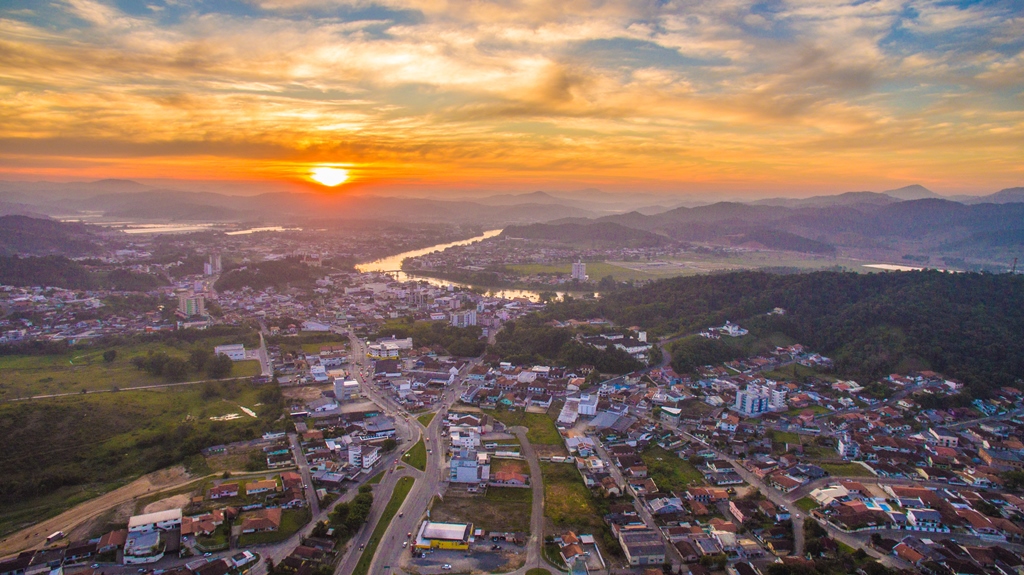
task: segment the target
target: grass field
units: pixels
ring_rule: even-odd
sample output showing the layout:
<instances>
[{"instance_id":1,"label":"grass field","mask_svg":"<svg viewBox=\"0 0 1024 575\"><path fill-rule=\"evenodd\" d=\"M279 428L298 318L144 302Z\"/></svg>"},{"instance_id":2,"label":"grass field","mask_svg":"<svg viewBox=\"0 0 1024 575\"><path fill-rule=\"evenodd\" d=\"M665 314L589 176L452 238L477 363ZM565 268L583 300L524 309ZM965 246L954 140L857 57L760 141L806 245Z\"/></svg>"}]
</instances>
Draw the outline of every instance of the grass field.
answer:
<instances>
[{"instance_id":1,"label":"grass field","mask_svg":"<svg viewBox=\"0 0 1024 575\"><path fill-rule=\"evenodd\" d=\"M311 520L311 515L308 508L300 509L287 509L283 511L281 525L279 531L245 534L239 536L239 545L244 546L274 543L286 540L298 531Z\"/></svg>"},{"instance_id":2,"label":"grass field","mask_svg":"<svg viewBox=\"0 0 1024 575\"><path fill-rule=\"evenodd\" d=\"M347 349L350 344L349 340L337 340L339 341L334 341L319 343L305 343L301 344L302 350L306 353L315 354L319 354L321 347L338 347Z\"/></svg>"},{"instance_id":3,"label":"grass field","mask_svg":"<svg viewBox=\"0 0 1024 575\"><path fill-rule=\"evenodd\" d=\"M570 465L545 462L540 462L544 485L545 505L545 516L551 519L554 524L558 527L576 525L590 520L601 521L591 493L584 483L574 466Z\"/></svg>"},{"instance_id":4,"label":"grass field","mask_svg":"<svg viewBox=\"0 0 1024 575\"><path fill-rule=\"evenodd\" d=\"M465 496L448 495L442 500L437 500L431 510L431 515L434 520L444 522L472 522L474 526L490 531L510 531L529 532L530 528L532 489L501 487L489 487L485 495Z\"/></svg>"},{"instance_id":5,"label":"grass field","mask_svg":"<svg viewBox=\"0 0 1024 575\"><path fill-rule=\"evenodd\" d=\"M525 575L550 575L550 571L546 569L540 568L532 568L527 571Z\"/></svg>"},{"instance_id":6,"label":"grass field","mask_svg":"<svg viewBox=\"0 0 1024 575\"><path fill-rule=\"evenodd\" d=\"M180 348L160 343L150 343L116 348L117 356L112 362L106 363L102 357L105 348L76 351L61 355L33 356L0 356L0 400L34 396L97 390L124 389L135 387L170 383L166 378L151 375L134 367L130 362L132 357L145 355L151 352L162 352L172 357L187 359L189 348ZM251 377L260 373L259 361L235 362L231 377ZM200 381L208 378L204 372L189 372L186 381ZM211 348L213 344L203 343Z\"/></svg>"},{"instance_id":7,"label":"grass field","mask_svg":"<svg viewBox=\"0 0 1024 575\"><path fill-rule=\"evenodd\" d=\"M591 281L598 281L604 277L611 276L617 281L641 280L656 279L658 275L636 270L605 262L587 262L586 271ZM543 264L524 264L507 266L505 267L522 275L551 274L559 273L569 275L572 270L572 261L567 263L547 265Z\"/></svg>"},{"instance_id":8,"label":"grass field","mask_svg":"<svg viewBox=\"0 0 1024 575\"><path fill-rule=\"evenodd\" d=\"M366 575L381 539L388 526L398 511L412 487L414 480L410 477L403 477L397 482L391 497L380 518L362 554L353 571L353 575Z\"/></svg>"},{"instance_id":9,"label":"grass field","mask_svg":"<svg viewBox=\"0 0 1024 575\"><path fill-rule=\"evenodd\" d=\"M800 444L802 441L800 435L792 432L772 431L774 441L779 443Z\"/></svg>"},{"instance_id":10,"label":"grass field","mask_svg":"<svg viewBox=\"0 0 1024 575\"><path fill-rule=\"evenodd\" d=\"M819 405L812 405L802 408L793 408L785 412L787 415L794 416L800 415L803 411L812 411L816 415L831 413L829 409L823 406Z\"/></svg>"},{"instance_id":11,"label":"grass field","mask_svg":"<svg viewBox=\"0 0 1024 575\"><path fill-rule=\"evenodd\" d=\"M819 507L815 501L809 497L803 497L795 502L795 505L800 509L808 513L815 509Z\"/></svg>"},{"instance_id":12,"label":"grass field","mask_svg":"<svg viewBox=\"0 0 1024 575\"><path fill-rule=\"evenodd\" d=\"M642 454L642 458L648 469L648 474L662 491L684 491L692 485L704 485L703 476L693 465L670 452L659 447L653 447Z\"/></svg>"},{"instance_id":13,"label":"grass field","mask_svg":"<svg viewBox=\"0 0 1024 575\"><path fill-rule=\"evenodd\" d=\"M383 478L385 472L381 471L366 482L370 485L379 484Z\"/></svg>"},{"instance_id":14,"label":"grass field","mask_svg":"<svg viewBox=\"0 0 1024 575\"><path fill-rule=\"evenodd\" d=\"M555 425L553 420L544 414L521 411L497 410L491 414L496 419L507 426L523 426L528 428L526 435L531 444L542 445L563 445L563 440Z\"/></svg>"},{"instance_id":15,"label":"grass field","mask_svg":"<svg viewBox=\"0 0 1024 575\"><path fill-rule=\"evenodd\" d=\"M413 445L403 457L402 462L407 464L420 470L425 472L427 457L425 444L422 437L417 443Z\"/></svg>"},{"instance_id":16,"label":"grass field","mask_svg":"<svg viewBox=\"0 0 1024 575\"><path fill-rule=\"evenodd\" d=\"M832 476L841 477L872 477L873 475L868 469L857 463L845 463L841 464L829 463L822 463L818 465Z\"/></svg>"},{"instance_id":17,"label":"grass field","mask_svg":"<svg viewBox=\"0 0 1024 575\"><path fill-rule=\"evenodd\" d=\"M424 427L429 426L434 417L437 414L433 412L428 412L430 413L425 413L417 417L417 419Z\"/></svg>"},{"instance_id":18,"label":"grass field","mask_svg":"<svg viewBox=\"0 0 1024 575\"><path fill-rule=\"evenodd\" d=\"M0 404L0 476L4 477L0 498L0 536L24 525L50 517L85 500L122 485L143 474L195 457L200 447L252 438L272 428L281 413L278 390L235 381L148 391L129 391ZM209 418L237 412L241 417L230 421L214 421ZM256 419L245 415L239 406L254 410Z\"/></svg>"}]
</instances>

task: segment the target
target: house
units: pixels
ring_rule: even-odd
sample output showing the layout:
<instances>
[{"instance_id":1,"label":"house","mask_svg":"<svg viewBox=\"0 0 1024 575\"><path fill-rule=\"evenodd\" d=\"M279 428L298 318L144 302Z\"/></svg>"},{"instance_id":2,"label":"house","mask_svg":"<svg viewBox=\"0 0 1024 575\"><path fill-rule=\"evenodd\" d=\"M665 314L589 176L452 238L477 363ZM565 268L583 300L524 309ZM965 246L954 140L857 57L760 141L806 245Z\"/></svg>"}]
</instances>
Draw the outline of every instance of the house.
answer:
<instances>
[{"instance_id":1,"label":"house","mask_svg":"<svg viewBox=\"0 0 1024 575\"><path fill-rule=\"evenodd\" d=\"M650 510L653 515L659 515L679 513L683 511L682 501L677 497L663 497L649 500L647 504Z\"/></svg>"},{"instance_id":2,"label":"house","mask_svg":"<svg viewBox=\"0 0 1024 575\"><path fill-rule=\"evenodd\" d=\"M212 487L209 492L209 498L212 500L238 496L239 492L239 485L236 483L231 483L227 484L222 484Z\"/></svg>"},{"instance_id":3,"label":"house","mask_svg":"<svg viewBox=\"0 0 1024 575\"><path fill-rule=\"evenodd\" d=\"M504 471L493 474L490 481L492 485L506 486L523 487L528 486L529 476L524 474Z\"/></svg>"},{"instance_id":4,"label":"house","mask_svg":"<svg viewBox=\"0 0 1024 575\"><path fill-rule=\"evenodd\" d=\"M628 563L633 566L642 565L661 565L665 563L666 555L666 548L660 532L648 528L632 530L619 530L618 539Z\"/></svg>"},{"instance_id":5,"label":"house","mask_svg":"<svg viewBox=\"0 0 1024 575\"><path fill-rule=\"evenodd\" d=\"M933 509L911 509L906 513L908 524L907 528L919 531L940 532L949 532L949 528L944 526L940 512Z\"/></svg>"},{"instance_id":6,"label":"house","mask_svg":"<svg viewBox=\"0 0 1024 575\"><path fill-rule=\"evenodd\" d=\"M246 495L253 495L278 490L278 484L276 480L272 479L267 479L265 480L259 480L247 483L246 486Z\"/></svg>"},{"instance_id":7,"label":"house","mask_svg":"<svg viewBox=\"0 0 1024 575\"><path fill-rule=\"evenodd\" d=\"M279 508L271 508L267 509L261 509L254 512L243 518L241 527L243 533L251 533L272 531L276 531L280 528L283 510Z\"/></svg>"}]
</instances>

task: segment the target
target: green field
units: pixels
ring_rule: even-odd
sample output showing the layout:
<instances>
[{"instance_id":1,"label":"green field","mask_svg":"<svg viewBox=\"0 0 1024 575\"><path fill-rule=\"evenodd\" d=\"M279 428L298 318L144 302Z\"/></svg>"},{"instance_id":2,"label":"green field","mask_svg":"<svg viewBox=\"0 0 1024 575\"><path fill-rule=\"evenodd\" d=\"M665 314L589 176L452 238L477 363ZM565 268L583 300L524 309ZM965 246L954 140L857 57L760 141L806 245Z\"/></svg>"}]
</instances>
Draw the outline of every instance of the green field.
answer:
<instances>
[{"instance_id":1,"label":"green field","mask_svg":"<svg viewBox=\"0 0 1024 575\"><path fill-rule=\"evenodd\" d=\"M244 546L274 543L286 540L301 529L305 525L311 520L311 514L308 508L303 508L299 509L285 509L282 514L281 526L279 531L244 534L239 537L239 545Z\"/></svg>"},{"instance_id":2,"label":"green field","mask_svg":"<svg viewBox=\"0 0 1024 575\"><path fill-rule=\"evenodd\" d=\"M381 471L366 482L369 485L379 484L383 478L385 472Z\"/></svg>"},{"instance_id":3,"label":"green field","mask_svg":"<svg viewBox=\"0 0 1024 575\"><path fill-rule=\"evenodd\" d=\"M147 391L127 391L0 404L0 477L0 535L54 515L83 501L124 484L143 474L196 458L200 448L252 438L274 428L282 412L279 389L267 386L259 387L246 382L232 381ZM234 413L240 417L227 421L214 421L209 418ZM239 406L254 410L257 418L246 416Z\"/></svg>"},{"instance_id":4,"label":"green field","mask_svg":"<svg viewBox=\"0 0 1024 575\"><path fill-rule=\"evenodd\" d=\"M28 356L24 355L0 356L0 400L34 396L100 390L120 389L169 383L168 379L139 370L130 363L132 357L161 352L175 358L188 359L189 348L158 343L116 347L117 357L111 362L105 362L102 356L105 348L79 350L60 355ZM249 377L260 374L259 361L252 360L235 363L230 377ZM205 372L189 372L186 381L196 381L208 379ZM212 350L213 344L204 342L203 346Z\"/></svg>"},{"instance_id":5,"label":"green field","mask_svg":"<svg viewBox=\"0 0 1024 575\"><path fill-rule=\"evenodd\" d=\"M528 429L526 436L529 443L537 445L563 445L563 440L553 420L545 414L535 413L529 413L522 411L497 410L491 414L494 418L507 426L522 426Z\"/></svg>"},{"instance_id":6,"label":"green field","mask_svg":"<svg viewBox=\"0 0 1024 575\"><path fill-rule=\"evenodd\" d=\"M845 463L841 464L827 463L822 463L818 465L832 476L841 477L872 477L873 475L868 469L861 465L856 463Z\"/></svg>"},{"instance_id":7,"label":"green field","mask_svg":"<svg viewBox=\"0 0 1024 575\"><path fill-rule=\"evenodd\" d=\"M815 509L819 507L815 501L809 497L803 497L795 502L795 505L800 509L808 513Z\"/></svg>"},{"instance_id":8,"label":"green field","mask_svg":"<svg viewBox=\"0 0 1024 575\"><path fill-rule=\"evenodd\" d=\"M421 415L417 417L417 420L425 427L429 426L434 417L437 414L433 412L429 412Z\"/></svg>"},{"instance_id":9,"label":"green field","mask_svg":"<svg viewBox=\"0 0 1024 575\"><path fill-rule=\"evenodd\" d=\"M819 405L812 405L802 408L793 408L785 412L788 416L798 416L803 412L808 410L812 412L816 415L827 414L832 412L829 409L823 406Z\"/></svg>"},{"instance_id":10,"label":"green field","mask_svg":"<svg viewBox=\"0 0 1024 575\"><path fill-rule=\"evenodd\" d=\"M608 525L602 518L608 513L609 504L615 500L596 498L585 485L581 476L573 465L545 462L539 462L544 483L544 515L553 522L557 533L570 529L578 533L592 533L599 542L606 557L610 555L619 556L621 553ZM617 501L626 501L621 498Z\"/></svg>"},{"instance_id":11,"label":"green field","mask_svg":"<svg viewBox=\"0 0 1024 575\"><path fill-rule=\"evenodd\" d=\"M701 485L705 483L702 473L687 461L670 452L659 447L653 447L644 452L641 456L648 469L648 475L657 485L660 490L683 492L693 485Z\"/></svg>"},{"instance_id":12,"label":"green field","mask_svg":"<svg viewBox=\"0 0 1024 575\"><path fill-rule=\"evenodd\" d=\"M343 348L347 349L350 343L348 340L339 340L337 341L332 341L320 343L305 343L301 344L302 350L306 353L315 354L319 354L321 348L330 346Z\"/></svg>"},{"instance_id":13,"label":"green field","mask_svg":"<svg viewBox=\"0 0 1024 575\"><path fill-rule=\"evenodd\" d=\"M532 568L527 571L525 575L550 575L550 571L546 569L540 568Z\"/></svg>"},{"instance_id":14,"label":"green field","mask_svg":"<svg viewBox=\"0 0 1024 575\"><path fill-rule=\"evenodd\" d=\"M610 275L617 281L642 280L656 279L658 275L637 271L609 263L601 262L587 262L586 271L591 281L595 282ZM571 274L572 262L548 265L542 264L522 264L507 266L505 267L510 270L525 276L540 274Z\"/></svg>"},{"instance_id":15,"label":"green field","mask_svg":"<svg viewBox=\"0 0 1024 575\"><path fill-rule=\"evenodd\" d=\"M360 558L353 571L353 575L365 575L368 571L379 543L388 526L397 513L413 485L414 481L411 477L403 477L397 482L391 497L380 518Z\"/></svg>"},{"instance_id":16,"label":"green field","mask_svg":"<svg viewBox=\"0 0 1024 575\"><path fill-rule=\"evenodd\" d=\"M413 445L403 457L402 462L425 472L427 457L425 444L422 437L417 443Z\"/></svg>"}]
</instances>

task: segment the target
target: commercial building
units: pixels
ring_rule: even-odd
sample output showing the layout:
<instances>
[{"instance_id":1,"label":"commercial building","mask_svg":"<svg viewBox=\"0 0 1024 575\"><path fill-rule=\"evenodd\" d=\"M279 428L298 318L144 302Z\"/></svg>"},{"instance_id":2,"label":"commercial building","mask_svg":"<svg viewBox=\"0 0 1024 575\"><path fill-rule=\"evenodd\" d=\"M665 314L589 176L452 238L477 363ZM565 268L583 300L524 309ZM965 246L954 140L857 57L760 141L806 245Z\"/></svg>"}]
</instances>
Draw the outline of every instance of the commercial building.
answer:
<instances>
[{"instance_id":1,"label":"commercial building","mask_svg":"<svg viewBox=\"0 0 1024 575\"><path fill-rule=\"evenodd\" d=\"M346 380L344 381L336 380L334 385L335 397L337 401L342 402L351 401L358 398L360 393L360 387L358 381L354 380Z\"/></svg>"},{"instance_id":2,"label":"commercial building","mask_svg":"<svg viewBox=\"0 0 1024 575\"><path fill-rule=\"evenodd\" d=\"M246 351L243 344L229 344L225 345L214 346L214 355L225 355L234 361L241 361L246 359Z\"/></svg>"},{"instance_id":3,"label":"commercial building","mask_svg":"<svg viewBox=\"0 0 1024 575\"><path fill-rule=\"evenodd\" d=\"M490 478L490 470L489 457L487 453L479 453L470 449L460 449L455 453L450 461L450 482L457 483L486 483Z\"/></svg>"},{"instance_id":4,"label":"commercial building","mask_svg":"<svg viewBox=\"0 0 1024 575\"><path fill-rule=\"evenodd\" d=\"M422 549L446 549L467 550L472 540L472 524L436 523L429 521L424 521L416 537L415 547Z\"/></svg>"},{"instance_id":5,"label":"commercial building","mask_svg":"<svg viewBox=\"0 0 1024 575\"><path fill-rule=\"evenodd\" d=\"M572 264L572 271L571 278L574 280L583 281L587 281L588 277L586 271L586 264L579 261Z\"/></svg>"},{"instance_id":6,"label":"commercial building","mask_svg":"<svg viewBox=\"0 0 1024 575\"><path fill-rule=\"evenodd\" d=\"M182 509L173 509L165 511L133 516L129 520L128 527L129 533L144 532L159 530L167 531L173 529L180 529L182 518Z\"/></svg>"}]
</instances>

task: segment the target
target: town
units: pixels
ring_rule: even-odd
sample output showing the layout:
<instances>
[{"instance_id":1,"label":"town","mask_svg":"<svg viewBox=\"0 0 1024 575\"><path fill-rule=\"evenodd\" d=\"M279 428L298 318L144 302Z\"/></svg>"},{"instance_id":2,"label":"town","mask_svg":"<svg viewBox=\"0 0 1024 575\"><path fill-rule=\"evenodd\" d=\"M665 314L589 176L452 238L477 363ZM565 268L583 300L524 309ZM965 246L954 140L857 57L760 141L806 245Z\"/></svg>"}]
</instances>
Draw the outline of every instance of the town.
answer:
<instances>
[{"instance_id":1,"label":"town","mask_svg":"<svg viewBox=\"0 0 1024 575\"><path fill-rule=\"evenodd\" d=\"M1019 388L1004 386L982 400L969 397L961 382L934 371L911 369L869 382L838 376L834 359L796 342L678 374L671 355L678 341L743 342L755 337L747 326L730 321L666 338L601 317L538 320L549 306L538 297L508 296L422 278L399 280L384 272L337 269L271 234L248 249L309 274L306 284L224 283L246 269L227 266L220 250L204 255L201 269L141 295L95 290L5 286L5 345L73 345L68 375L103 369L105 381L126 380L116 387L34 380L15 364L3 389L7 399L39 401L225 381L259 391L258 397L205 387L202 395L227 406L206 412L206 423L221 431L252 421L263 433L204 444L190 468L201 470L169 488L114 501L105 520L60 522L75 509L47 518L21 538L4 540L0 575L149 573L179 575L528 572L781 574L828 563L848 572L1012 573L1024 566L1024 501L1011 492L1024 484L1024 398ZM521 338L541 335L574 352L565 364L524 362ZM113 338L138 338L112 355L87 351ZM788 309L769 306L759 316L785 319ZM122 315L85 318L116 305ZM585 280L587 266L580 261L571 274Z\"/></svg>"}]
</instances>

